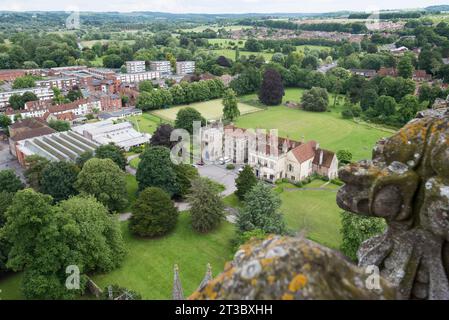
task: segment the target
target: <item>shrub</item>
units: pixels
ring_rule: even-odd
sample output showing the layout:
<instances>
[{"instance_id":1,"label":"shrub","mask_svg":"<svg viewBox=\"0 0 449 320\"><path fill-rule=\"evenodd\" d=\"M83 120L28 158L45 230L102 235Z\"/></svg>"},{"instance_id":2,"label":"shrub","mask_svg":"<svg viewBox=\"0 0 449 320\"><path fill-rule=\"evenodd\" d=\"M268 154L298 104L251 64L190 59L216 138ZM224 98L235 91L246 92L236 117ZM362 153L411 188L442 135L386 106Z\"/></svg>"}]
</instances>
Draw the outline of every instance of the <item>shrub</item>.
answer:
<instances>
[{"instance_id":1,"label":"shrub","mask_svg":"<svg viewBox=\"0 0 449 320\"><path fill-rule=\"evenodd\" d=\"M227 164L226 167L227 170L231 170L235 169L235 165L233 164Z\"/></svg>"},{"instance_id":2,"label":"shrub","mask_svg":"<svg viewBox=\"0 0 449 320\"><path fill-rule=\"evenodd\" d=\"M144 237L152 237L164 235L172 230L176 225L178 217L178 212L168 194L162 189L154 187L144 189L139 195L138 198L133 206L132 213L129 224L129 228L132 234Z\"/></svg>"}]
</instances>

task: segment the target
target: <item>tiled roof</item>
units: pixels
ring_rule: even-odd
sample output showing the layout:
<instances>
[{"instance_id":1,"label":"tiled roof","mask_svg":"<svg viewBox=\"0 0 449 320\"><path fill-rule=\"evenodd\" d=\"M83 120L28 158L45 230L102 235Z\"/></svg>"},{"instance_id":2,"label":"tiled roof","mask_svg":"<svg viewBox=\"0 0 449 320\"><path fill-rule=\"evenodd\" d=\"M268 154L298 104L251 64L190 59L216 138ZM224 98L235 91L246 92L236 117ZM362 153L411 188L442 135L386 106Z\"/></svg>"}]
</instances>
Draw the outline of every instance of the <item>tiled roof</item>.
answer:
<instances>
[{"instance_id":1,"label":"tiled roof","mask_svg":"<svg viewBox=\"0 0 449 320\"><path fill-rule=\"evenodd\" d=\"M24 131L17 134L10 138L13 140L17 142L18 141L41 136L50 134L56 132L55 130L47 126L43 126L41 127L35 128Z\"/></svg>"},{"instance_id":2,"label":"tiled roof","mask_svg":"<svg viewBox=\"0 0 449 320\"><path fill-rule=\"evenodd\" d=\"M313 164L322 166L328 168L330 168L332 163L332 161L335 155L335 153L328 150L318 148L315 152L315 156L313 162ZM321 155L322 155L322 159L321 160Z\"/></svg>"},{"instance_id":3,"label":"tiled roof","mask_svg":"<svg viewBox=\"0 0 449 320\"><path fill-rule=\"evenodd\" d=\"M300 145L291 150L293 154L298 161L298 162L302 163L313 158L314 158L315 154L316 146L316 142L312 140L313 141L309 141L306 143L300 144Z\"/></svg>"}]
</instances>

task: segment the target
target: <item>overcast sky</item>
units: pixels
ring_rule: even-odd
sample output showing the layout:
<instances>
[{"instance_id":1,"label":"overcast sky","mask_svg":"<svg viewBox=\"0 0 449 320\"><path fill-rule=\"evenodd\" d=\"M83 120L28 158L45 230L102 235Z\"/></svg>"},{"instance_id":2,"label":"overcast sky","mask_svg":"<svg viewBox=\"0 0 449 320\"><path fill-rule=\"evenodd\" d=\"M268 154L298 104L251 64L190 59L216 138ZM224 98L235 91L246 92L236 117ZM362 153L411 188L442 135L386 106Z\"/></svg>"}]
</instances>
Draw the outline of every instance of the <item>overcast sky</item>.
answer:
<instances>
[{"instance_id":1,"label":"overcast sky","mask_svg":"<svg viewBox=\"0 0 449 320\"><path fill-rule=\"evenodd\" d=\"M142 0L70 0L66 1L44 0L0 0L0 10L27 11L72 11L76 9L80 11L119 11L123 12L138 11L157 11L177 13L251 13L260 12L264 13L277 12L325 12L345 10L358 11L373 11L373 9L423 8L430 5L445 4L449 4L449 0L443 1L433 0L367 0L363 1L357 0L264 0Z\"/></svg>"}]
</instances>

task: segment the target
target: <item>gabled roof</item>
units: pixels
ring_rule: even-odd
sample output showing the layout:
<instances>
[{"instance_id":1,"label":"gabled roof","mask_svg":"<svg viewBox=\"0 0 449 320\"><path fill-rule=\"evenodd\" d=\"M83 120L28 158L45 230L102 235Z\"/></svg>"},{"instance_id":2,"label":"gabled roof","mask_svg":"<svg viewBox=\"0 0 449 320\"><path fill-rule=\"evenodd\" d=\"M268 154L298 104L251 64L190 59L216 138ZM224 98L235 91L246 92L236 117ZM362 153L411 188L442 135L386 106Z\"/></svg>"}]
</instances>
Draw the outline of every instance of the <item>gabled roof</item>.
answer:
<instances>
[{"instance_id":1,"label":"gabled roof","mask_svg":"<svg viewBox=\"0 0 449 320\"><path fill-rule=\"evenodd\" d=\"M324 166L322 167L330 168L332 164L332 162L335 156L335 153L328 150L318 148L315 152L315 156L313 162L314 165Z\"/></svg>"},{"instance_id":2,"label":"gabled roof","mask_svg":"<svg viewBox=\"0 0 449 320\"><path fill-rule=\"evenodd\" d=\"M308 160L313 159L315 155L316 145L317 145L316 141L311 140L298 146L291 150L292 153L298 161L300 163L302 163Z\"/></svg>"},{"instance_id":3,"label":"gabled roof","mask_svg":"<svg viewBox=\"0 0 449 320\"><path fill-rule=\"evenodd\" d=\"M55 130L47 126L42 126L44 127L35 128L20 132L12 137L10 138L13 140L17 142L18 141L46 135L51 134L56 132Z\"/></svg>"}]
</instances>

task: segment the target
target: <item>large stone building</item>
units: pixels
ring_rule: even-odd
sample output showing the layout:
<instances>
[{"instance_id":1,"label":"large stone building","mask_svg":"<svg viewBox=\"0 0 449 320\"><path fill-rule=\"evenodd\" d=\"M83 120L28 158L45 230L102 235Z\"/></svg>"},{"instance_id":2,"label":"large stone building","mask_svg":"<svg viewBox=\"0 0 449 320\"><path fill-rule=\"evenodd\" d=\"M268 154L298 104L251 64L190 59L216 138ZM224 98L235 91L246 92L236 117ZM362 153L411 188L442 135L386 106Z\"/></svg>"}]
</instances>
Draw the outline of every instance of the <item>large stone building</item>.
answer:
<instances>
[{"instance_id":1,"label":"large stone building","mask_svg":"<svg viewBox=\"0 0 449 320\"><path fill-rule=\"evenodd\" d=\"M294 181L301 181L315 173L331 179L337 177L338 169L338 161L334 152L320 148L318 143L314 141L300 142L281 137L263 132L256 132L230 126L223 127L220 123L200 128L200 140L202 159L207 162L213 162L222 158L229 159L234 163L241 164L248 163L253 169L258 178L274 182L279 179L285 178Z\"/></svg>"}]
</instances>

